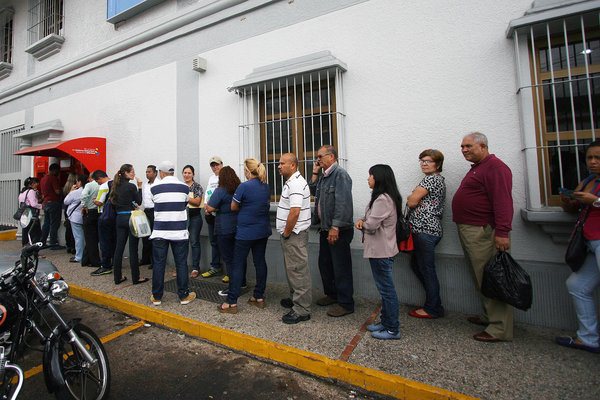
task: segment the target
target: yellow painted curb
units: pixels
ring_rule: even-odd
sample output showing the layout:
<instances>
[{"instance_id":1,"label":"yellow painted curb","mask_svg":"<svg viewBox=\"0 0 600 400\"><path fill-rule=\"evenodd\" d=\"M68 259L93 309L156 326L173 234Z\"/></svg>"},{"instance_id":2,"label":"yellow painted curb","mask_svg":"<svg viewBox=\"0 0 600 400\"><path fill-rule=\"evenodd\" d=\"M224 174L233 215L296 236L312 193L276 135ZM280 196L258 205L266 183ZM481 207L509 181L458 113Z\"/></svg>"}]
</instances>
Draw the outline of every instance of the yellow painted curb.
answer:
<instances>
[{"instance_id":1,"label":"yellow painted curb","mask_svg":"<svg viewBox=\"0 0 600 400\"><path fill-rule=\"evenodd\" d=\"M373 392L403 400L471 400L475 398L372 369L337 360L282 344L254 337L201 322L151 307L143 305L90 289L75 285L70 285L72 296L92 303L107 307L141 319L145 321L154 323L240 351L265 359L271 360L320 377L334 379Z\"/></svg>"}]
</instances>

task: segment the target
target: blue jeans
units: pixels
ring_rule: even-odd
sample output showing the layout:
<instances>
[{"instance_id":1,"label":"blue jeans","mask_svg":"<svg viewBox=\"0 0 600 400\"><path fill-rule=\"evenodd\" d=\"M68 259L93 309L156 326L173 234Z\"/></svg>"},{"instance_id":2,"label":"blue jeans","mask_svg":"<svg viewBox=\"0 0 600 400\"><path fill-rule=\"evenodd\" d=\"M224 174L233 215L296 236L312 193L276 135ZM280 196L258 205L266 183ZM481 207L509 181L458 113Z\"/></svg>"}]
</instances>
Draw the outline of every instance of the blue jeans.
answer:
<instances>
[{"instance_id":1,"label":"blue jeans","mask_svg":"<svg viewBox=\"0 0 600 400\"><path fill-rule=\"evenodd\" d=\"M425 289L426 299L423 308L427 313L436 318L444 316L444 309L442 305L440 294L440 287L436 271L435 260L435 248L441 239L441 237L432 235L425 233L417 233L413 232L413 237L415 248L411 258L411 266L413 271Z\"/></svg>"},{"instance_id":2,"label":"blue jeans","mask_svg":"<svg viewBox=\"0 0 600 400\"><path fill-rule=\"evenodd\" d=\"M215 235L215 239L218 244L220 253L221 254L226 267L228 272L232 270L234 250L235 248L235 233L224 235ZM247 260L245 260L243 267L243 273L242 286L246 286L246 280Z\"/></svg>"},{"instance_id":3,"label":"blue jeans","mask_svg":"<svg viewBox=\"0 0 600 400\"><path fill-rule=\"evenodd\" d=\"M177 241L172 241L161 239L152 239L153 259L152 282L152 292L154 299L161 300L164 292L164 278L168 249L170 244L175 263L176 271L177 294L181 300L189 295L189 282L187 266L187 260L189 249L189 240Z\"/></svg>"},{"instance_id":4,"label":"blue jeans","mask_svg":"<svg viewBox=\"0 0 600 400\"><path fill-rule=\"evenodd\" d=\"M71 222L71 227L74 239L75 245L75 258L78 262L82 261L85 245L84 233L83 228L83 224Z\"/></svg>"},{"instance_id":5,"label":"blue jeans","mask_svg":"<svg viewBox=\"0 0 600 400\"><path fill-rule=\"evenodd\" d=\"M62 213L62 206L61 202L48 202L43 206L44 212L44 219L42 229L42 233L41 242L45 244L49 235L49 245L59 245L58 236L58 232L60 225Z\"/></svg>"},{"instance_id":6,"label":"blue jeans","mask_svg":"<svg viewBox=\"0 0 600 400\"><path fill-rule=\"evenodd\" d=\"M266 288L267 272L267 266L265 256L268 238L264 238L253 240L236 240L235 243L233 261L232 267L229 272L230 281L229 288L229 292L227 298L227 303L232 304L237 304L237 300L240 294L242 284L245 279L245 267L248 254L252 250L253 261L256 271L256 283L253 295L254 299L264 299L264 293Z\"/></svg>"},{"instance_id":7,"label":"blue jeans","mask_svg":"<svg viewBox=\"0 0 600 400\"><path fill-rule=\"evenodd\" d=\"M580 270L571 274L565 283L573 299L578 322L577 336L585 345L596 347L600 346L599 330L597 309L593 294L596 289L600 286L600 240L587 241L589 252Z\"/></svg>"},{"instance_id":8,"label":"blue jeans","mask_svg":"<svg viewBox=\"0 0 600 400\"><path fill-rule=\"evenodd\" d=\"M394 333L398 333L400 328L399 319L399 303L393 280L392 270L393 262L393 258L369 258L373 277L377 288L381 296L382 301L381 316L381 322L385 329Z\"/></svg>"},{"instance_id":9,"label":"blue jeans","mask_svg":"<svg viewBox=\"0 0 600 400\"><path fill-rule=\"evenodd\" d=\"M221 251L220 247L218 243L217 235L214 234L214 224L207 223L208 231L208 235L211 247L211 262L210 264L212 268L217 269L221 269Z\"/></svg>"},{"instance_id":10,"label":"blue jeans","mask_svg":"<svg viewBox=\"0 0 600 400\"><path fill-rule=\"evenodd\" d=\"M139 282L139 270L138 255L139 239L132 234L129 225L131 213L125 214L117 214L116 219L116 242L115 251L113 259L113 275L115 283L120 283L122 278L122 262L126 242L129 242L129 259L133 283Z\"/></svg>"},{"instance_id":11,"label":"blue jeans","mask_svg":"<svg viewBox=\"0 0 600 400\"><path fill-rule=\"evenodd\" d=\"M114 254L116 241L116 233L115 226L114 222L110 221L110 222L99 220L98 223L98 232L101 255L101 266L105 268L112 268L112 258Z\"/></svg>"},{"instance_id":12,"label":"blue jeans","mask_svg":"<svg viewBox=\"0 0 600 400\"><path fill-rule=\"evenodd\" d=\"M331 245L327 242L328 231L320 231L320 244L318 262L321 277L325 295L337 300L338 304L350 311L354 311L353 288L352 263L350 244L352 241L354 233L354 228L344 229L339 231L339 239L335 244Z\"/></svg>"},{"instance_id":13,"label":"blue jeans","mask_svg":"<svg viewBox=\"0 0 600 400\"><path fill-rule=\"evenodd\" d=\"M203 221L201 213L196 213L198 214L188 216L188 221L189 241L191 248L192 258L192 262L191 264L192 270L198 270L199 272L200 266L201 252L200 233L203 225Z\"/></svg>"}]
</instances>

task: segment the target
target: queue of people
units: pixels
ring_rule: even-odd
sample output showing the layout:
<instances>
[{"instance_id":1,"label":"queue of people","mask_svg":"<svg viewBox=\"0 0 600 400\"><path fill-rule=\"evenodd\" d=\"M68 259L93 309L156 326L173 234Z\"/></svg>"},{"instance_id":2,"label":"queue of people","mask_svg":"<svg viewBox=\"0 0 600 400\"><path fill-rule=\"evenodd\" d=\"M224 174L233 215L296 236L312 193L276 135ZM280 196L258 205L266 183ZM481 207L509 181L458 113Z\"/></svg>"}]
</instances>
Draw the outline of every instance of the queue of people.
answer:
<instances>
[{"instance_id":1,"label":"queue of people","mask_svg":"<svg viewBox=\"0 0 600 400\"><path fill-rule=\"evenodd\" d=\"M240 292L246 285L246 259L251 250L256 274L256 284L248 304L263 310L267 305L266 288L267 277L266 246L272 233L269 215L271 196L264 165L256 159L244 159L244 182L217 156L210 159L212 173L205 190L194 180L195 168L187 164L182 170L183 182L175 177L175 166L166 160L157 167L150 164L146 170L147 183L143 184L130 164L124 164L111 181L105 171L95 171L87 178L78 176L65 200L74 238L75 256L70 260L94 267L93 277L113 273L116 285L126 280L121 271L124 246L128 240L133 284L149 281L139 275L138 239L130 233L128 222L131 211L143 204L152 226L152 235L144 243L141 263L152 269L152 304L161 305L167 252L170 245L175 260L178 294L181 304L188 304L197 297L189 288L189 278L209 278L221 273L229 288L219 292L226 300L217 307L220 313L237 314ZM407 197L405 211L394 172L389 165L377 164L369 168L367 184L372 194L362 216L354 221L351 177L339 164L336 147L325 145L318 149L311 176L308 180L299 173L299 159L292 153L282 154L278 168L284 182L278 205L275 228L279 234L290 295L280 300L280 305L290 310L282 316L283 323L294 324L309 320L313 303L311 275L308 260L308 231L311 226L318 228L319 240L318 266L324 295L315 301L316 306L328 307L327 316L342 317L354 312L351 244L356 230L362 234L363 256L369 260L374 281L382 300L380 320L366 327L375 339L400 339L399 304L392 273L393 257L399 252L395 234L398 218L408 218L414 240L410 266L425 291L425 303L409 312L410 318L435 319L445 316L435 264L435 249L443 236L442 221L446 197L446 183L442 175L444 156L439 150L427 149L418 154L423 178ZM471 166L452 199L452 215L466 260L471 269L476 287L480 290L484 267L497 251L509 251L513 216L512 173L509 167L489 151L487 137L478 131L462 137L461 152ZM586 223L584 232L589 252L583 267L568 278L567 287L574 300L579 326L576 337L560 337L555 340L561 345L600 353L597 313L593 293L600 284L600 177L600 140L589 144L585 157L591 176L579 184L572 198L561 197L565 211L585 213ZM472 336L475 340L488 343L513 340L513 309L508 304L482 296L483 315L469 317L467 321L485 328ZM54 198L60 191L51 165L49 178L40 185L49 195L49 200L37 193L38 181L34 178L27 179L19 199L34 208L47 210L42 230L38 221L26 228L33 237L40 235L43 242L50 234L49 246L56 246ZM198 210L204 206L212 252L210 269L201 274L199 236L203 223ZM192 249L191 273L188 269L189 245ZM314 209L312 213L310 196L314 196Z\"/></svg>"}]
</instances>

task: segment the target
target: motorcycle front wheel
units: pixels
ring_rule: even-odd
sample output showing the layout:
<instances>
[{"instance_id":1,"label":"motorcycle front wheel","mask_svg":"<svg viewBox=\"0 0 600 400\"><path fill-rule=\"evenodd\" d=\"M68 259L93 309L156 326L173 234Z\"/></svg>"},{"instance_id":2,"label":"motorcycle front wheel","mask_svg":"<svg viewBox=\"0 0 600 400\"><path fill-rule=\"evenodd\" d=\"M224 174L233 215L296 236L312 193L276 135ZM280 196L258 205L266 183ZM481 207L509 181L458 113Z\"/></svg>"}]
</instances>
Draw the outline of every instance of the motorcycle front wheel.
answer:
<instances>
[{"instance_id":1,"label":"motorcycle front wheel","mask_svg":"<svg viewBox=\"0 0 600 400\"><path fill-rule=\"evenodd\" d=\"M59 355L62 366L61 367L65 385L56 390L55 397L59 400L103 400L109 397L110 385L110 370L108 356L100 340L94 332L88 327L82 324L78 324L73 328L88 350L98 361L93 365L89 365L77 347L69 342L69 337L65 331L60 338L60 350Z\"/></svg>"}]
</instances>

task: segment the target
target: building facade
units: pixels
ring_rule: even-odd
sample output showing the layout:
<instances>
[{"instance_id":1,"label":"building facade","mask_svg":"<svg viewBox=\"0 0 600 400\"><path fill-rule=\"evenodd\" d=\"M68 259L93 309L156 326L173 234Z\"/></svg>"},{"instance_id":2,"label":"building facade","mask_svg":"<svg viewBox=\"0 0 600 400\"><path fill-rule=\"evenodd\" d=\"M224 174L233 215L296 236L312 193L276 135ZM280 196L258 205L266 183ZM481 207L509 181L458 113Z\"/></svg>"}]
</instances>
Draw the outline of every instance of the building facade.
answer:
<instances>
[{"instance_id":1,"label":"building facade","mask_svg":"<svg viewBox=\"0 0 600 400\"><path fill-rule=\"evenodd\" d=\"M256 157L267 164L274 204L283 185L275 167L282 151L299 154L301 172L306 176L320 144L333 144L339 149L341 162L353 179L354 217L361 216L370 197L366 172L375 163L388 163L394 168L402 195L406 197L421 178L417 155L425 148L437 148L445 154L444 174L448 188L443 238L436 252L444 305L449 311L478 312L479 302L452 223L450 201L469 165L459 152L462 135L477 130L489 136L490 150L513 169L515 211L512 235L512 255L530 272L534 286L533 309L515 314L517 320L540 325L567 328L575 327L575 316L564 282L570 271L563 261L565 243L574 219L557 208L559 187L573 188L586 173L582 147L596 137L599 101L596 83L600 66L599 1L550 0L460 1L456 2L379 0L121 0L90 1L64 0L0 0L0 140L0 223L10 223L20 181L35 172L34 158L13 153L61 156L48 150L80 138L105 138L105 168L112 175L123 162L131 163L139 171L164 159L197 167L197 180L204 185L211 172L207 161L215 154L239 171L245 157ZM395 278L401 302L419 304L424 295L403 254L396 258ZM375 297L376 292L358 237L353 244L356 294ZM278 237L269 242L269 280L285 281ZM314 283L319 285L317 235L311 231L310 255ZM76 160L80 147L66 153Z\"/></svg>"}]
</instances>

